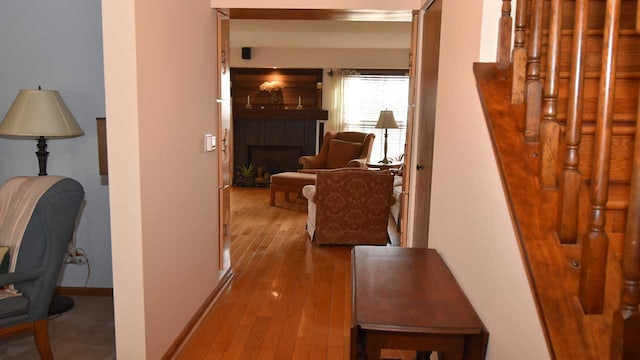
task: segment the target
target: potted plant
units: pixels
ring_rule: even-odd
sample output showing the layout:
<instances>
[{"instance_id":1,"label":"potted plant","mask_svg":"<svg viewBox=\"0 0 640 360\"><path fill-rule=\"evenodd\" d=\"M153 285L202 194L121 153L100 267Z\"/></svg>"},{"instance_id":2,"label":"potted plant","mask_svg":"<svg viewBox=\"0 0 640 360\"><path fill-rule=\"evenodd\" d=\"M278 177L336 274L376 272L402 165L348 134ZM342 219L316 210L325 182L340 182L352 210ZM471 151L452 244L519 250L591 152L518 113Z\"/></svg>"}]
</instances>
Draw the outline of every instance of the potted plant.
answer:
<instances>
[{"instance_id":1,"label":"potted plant","mask_svg":"<svg viewBox=\"0 0 640 360\"><path fill-rule=\"evenodd\" d=\"M237 178L236 182L239 185L247 187L254 186L255 184L255 166L251 163L247 166L243 164L238 167Z\"/></svg>"}]
</instances>

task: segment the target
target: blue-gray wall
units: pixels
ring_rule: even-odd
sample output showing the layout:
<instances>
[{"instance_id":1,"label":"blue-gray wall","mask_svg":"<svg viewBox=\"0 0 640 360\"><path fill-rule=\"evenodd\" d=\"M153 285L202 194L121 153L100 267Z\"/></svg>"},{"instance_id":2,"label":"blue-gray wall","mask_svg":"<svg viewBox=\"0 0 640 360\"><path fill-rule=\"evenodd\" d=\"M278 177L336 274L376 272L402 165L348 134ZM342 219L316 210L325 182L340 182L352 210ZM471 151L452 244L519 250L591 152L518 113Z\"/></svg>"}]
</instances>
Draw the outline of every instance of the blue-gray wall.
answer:
<instances>
[{"instance_id":1,"label":"blue-gray wall","mask_svg":"<svg viewBox=\"0 0 640 360\"><path fill-rule=\"evenodd\" d=\"M91 268L89 287L112 287L108 192L108 187L101 184L98 168L98 161L95 118L105 116L105 109L100 0L1 0L0 5L0 118L4 117L19 89L30 88L57 89L85 132L81 138L49 140L49 151L48 174L73 177L84 186L86 193L86 205L77 230L77 245L87 251ZM35 141L0 138L0 183L13 176L37 174L36 148ZM83 286L87 275L87 266L65 265L61 286Z\"/></svg>"}]
</instances>

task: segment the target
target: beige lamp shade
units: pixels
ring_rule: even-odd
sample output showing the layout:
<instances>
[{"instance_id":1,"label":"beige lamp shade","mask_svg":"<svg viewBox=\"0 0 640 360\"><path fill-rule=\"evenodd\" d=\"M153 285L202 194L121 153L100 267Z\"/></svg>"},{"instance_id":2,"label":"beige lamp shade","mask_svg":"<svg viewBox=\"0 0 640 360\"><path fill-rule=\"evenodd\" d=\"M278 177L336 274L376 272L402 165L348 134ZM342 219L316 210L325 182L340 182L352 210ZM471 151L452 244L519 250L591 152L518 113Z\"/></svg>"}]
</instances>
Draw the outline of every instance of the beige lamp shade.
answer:
<instances>
[{"instance_id":1,"label":"beige lamp shade","mask_svg":"<svg viewBox=\"0 0 640 360\"><path fill-rule=\"evenodd\" d=\"M49 138L59 138L79 136L84 134L84 133L67 107L57 90L30 90L20 90L17 96L3 120L0 124L0 135L14 136L19 137L32 137L36 138L42 136Z\"/></svg>"},{"instance_id":2,"label":"beige lamp shade","mask_svg":"<svg viewBox=\"0 0 640 360\"><path fill-rule=\"evenodd\" d=\"M395 120L393 113L393 111L388 110L384 110L380 112L380 115L378 121L375 127L376 128L386 129L393 128L398 128L398 126Z\"/></svg>"}]
</instances>

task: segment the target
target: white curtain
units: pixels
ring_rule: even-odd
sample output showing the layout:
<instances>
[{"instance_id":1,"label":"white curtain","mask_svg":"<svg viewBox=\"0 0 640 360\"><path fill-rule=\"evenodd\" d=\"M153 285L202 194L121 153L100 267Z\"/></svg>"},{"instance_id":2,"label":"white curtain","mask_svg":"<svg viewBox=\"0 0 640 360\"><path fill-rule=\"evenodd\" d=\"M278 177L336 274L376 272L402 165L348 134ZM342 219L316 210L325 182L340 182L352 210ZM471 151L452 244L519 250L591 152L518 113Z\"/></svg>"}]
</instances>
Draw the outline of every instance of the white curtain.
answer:
<instances>
[{"instance_id":1,"label":"white curtain","mask_svg":"<svg viewBox=\"0 0 640 360\"><path fill-rule=\"evenodd\" d=\"M409 77L394 75L365 75L343 74L341 81L341 104L340 117L343 131L357 131L376 134L370 160L375 161L383 159L384 135L385 130L375 128L381 110L392 110L399 129L388 129L388 158L397 159L404 153L404 147L406 139L406 126L408 111Z\"/></svg>"},{"instance_id":2,"label":"white curtain","mask_svg":"<svg viewBox=\"0 0 640 360\"><path fill-rule=\"evenodd\" d=\"M329 113L328 131L344 131L345 124L344 117L344 105L343 101L344 97L344 78L341 69L337 71L333 71L332 83L333 87L331 92L332 96L332 101Z\"/></svg>"}]
</instances>

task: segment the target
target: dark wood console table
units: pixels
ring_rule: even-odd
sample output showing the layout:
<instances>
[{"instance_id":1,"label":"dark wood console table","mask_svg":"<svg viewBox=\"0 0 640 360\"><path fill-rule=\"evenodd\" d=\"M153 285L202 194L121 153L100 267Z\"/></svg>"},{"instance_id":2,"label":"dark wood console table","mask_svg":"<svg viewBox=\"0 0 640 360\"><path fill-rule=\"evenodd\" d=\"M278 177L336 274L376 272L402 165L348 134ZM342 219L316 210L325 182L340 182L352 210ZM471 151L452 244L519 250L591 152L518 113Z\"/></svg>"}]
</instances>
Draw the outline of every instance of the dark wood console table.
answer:
<instances>
[{"instance_id":1,"label":"dark wood console table","mask_svg":"<svg viewBox=\"0 0 640 360\"><path fill-rule=\"evenodd\" d=\"M441 257L434 249L424 249L366 246L355 246L352 253L352 306L351 359L379 359L381 349L395 349L416 350L424 352L433 351L444 353L447 359L484 359L488 338L488 332Z\"/></svg>"}]
</instances>

